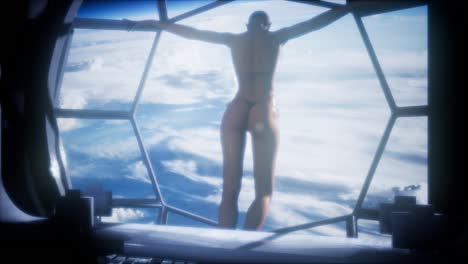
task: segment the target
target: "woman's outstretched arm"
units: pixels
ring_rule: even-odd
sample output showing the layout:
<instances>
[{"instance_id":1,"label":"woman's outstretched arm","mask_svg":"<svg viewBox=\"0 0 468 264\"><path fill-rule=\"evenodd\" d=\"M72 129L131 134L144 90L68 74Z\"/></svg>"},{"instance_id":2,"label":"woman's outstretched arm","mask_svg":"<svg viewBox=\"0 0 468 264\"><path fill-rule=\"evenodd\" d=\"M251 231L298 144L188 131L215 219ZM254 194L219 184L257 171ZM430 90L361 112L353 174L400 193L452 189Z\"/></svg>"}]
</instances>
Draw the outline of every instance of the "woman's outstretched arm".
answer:
<instances>
[{"instance_id":1,"label":"woman's outstretched arm","mask_svg":"<svg viewBox=\"0 0 468 264\"><path fill-rule=\"evenodd\" d=\"M342 17L350 12L351 8L347 5L345 6L332 9L303 22L296 24L292 26L281 29L275 32L280 42L283 43L291 39L296 38L316 30L318 30L328 25Z\"/></svg>"},{"instance_id":2,"label":"woman's outstretched arm","mask_svg":"<svg viewBox=\"0 0 468 264\"><path fill-rule=\"evenodd\" d=\"M187 26L173 23L169 23L155 20L145 20L137 21L125 20L129 25L129 30L133 30L139 28L154 28L164 30L180 36L185 38L203 41L217 44L221 44L230 45L235 34L227 33L223 33L211 31L201 30L196 29L192 27Z\"/></svg>"},{"instance_id":3,"label":"woman's outstretched arm","mask_svg":"<svg viewBox=\"0 0 468 264\"><path fill-rule=\"evenodd\" d=\"M275 32L280 43L284 43L289 40L295 38L299 37L303 35L322 28L332 23L350 12L360 11L367 8L372 7L376 7L382 3L370 1L354 1L341 7L334 8L314 17L310 19L292 26L281 29Z\"/></svg>"}]
</instances>

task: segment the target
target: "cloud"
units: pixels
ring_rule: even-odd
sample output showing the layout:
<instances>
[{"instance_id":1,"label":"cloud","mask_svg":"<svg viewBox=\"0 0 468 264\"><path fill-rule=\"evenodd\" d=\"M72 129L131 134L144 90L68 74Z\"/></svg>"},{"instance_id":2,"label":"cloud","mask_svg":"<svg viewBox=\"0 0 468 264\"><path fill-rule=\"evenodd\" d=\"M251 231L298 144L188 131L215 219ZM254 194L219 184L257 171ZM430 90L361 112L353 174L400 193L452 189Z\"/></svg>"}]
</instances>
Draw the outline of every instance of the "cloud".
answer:
<instances>
[{"instance_id":1,"label":"cloud","mask_svg":"<svg viewBox=\"0 0 468 264\"><path fill-rule=\"evenodd\" d=\"M74 178L85 177L83 176L89 175L90 172L95 171L96 171L96 165L92 163L87 163L85 164L80 164L80 166L68 166L67 171L69 177ZM101 176L101 174L98 174L97 177Z\"/></svg>"},{"instance_id":2,"label":"cloud","mask_svg":"<svg viewBox=\"0 0 468 264\"><path fill-rule=\"evenodd\" d=\"M65 66L65 72L75 72L84 70L88 70L90 67L91 62L89 61L82 61L84 62L70 63L66 65Z\"/></svg>"},{"instance_id":3,"label":"cloud","mask_svg":"<svg viewBox=\"0 0 468 264\"><path fill-rule=\"evenodd\" d=\"M213 105L203 105L205 106L197 107L192 107L178 108L173 111L180 112L189 112L205 109L215 108L214 107Z\"/></svg>"},{"instance_id":4,"label":"cloud","mask_svg":"<svg viewBox=\"0 0 468 264\"><path fill-rule=\"evenodd\" d=\"M95 59L82 61L80 62L73 63L69 63L65 65L65 72L76 72L88 70L92 71L101 69L103 64L103 59L100 57L96 57Z\"/></svg>"},{"instance_id":5,"label":"cloud","mask_svg":"<svg viewBox=\"0 0 468 264\"><path fill-rule=\"evenodd\" d=\"M109 159L120 160L126 160L133 159L139 157L141 153L137 144L135 136L132 136L119 142L119 144L111 144L108 142L97 142L93 145L83 146L78 145L68 146L74 151L80 153L86 154L93 157Z\"/></svg>"},{"instance_id":6,"label":"cloud","mask_svg":"<svg viewBox=\"0 0 468 264\"><path fill-rule=\"evenodd\" d=\"M103 105L115 100L122 102L128 102L133 99L141 77L148 53L147 52L151 46L151 35L134 32L136 34L128 34L128 32L97 30L76 30L74 37L72 48L70 50L66 67L69 71L64 74L64 78L62 83L60 107L65 108L81 109L86 107L96 109L96 107L102 109ZM85 102L78 104L73 104L76 100Z\"/></svg>"},{"instance_id":7,"label":"cloud","mask_svg":"<svg viewBox=\"0 0 468 264\"><path fill-rule=\"evenodd\" d=\"M58 118L57 120L59 129L62 133L76 129L77 129L83 126L80 120L76 119Z\"/></svg>"},{"instance_id":8,"label":"cloud","mask_svg":"<svg viewBox=\"0 0 468 264\"><path fill-rule=\"evenodd\" d=\"M136 159L142 156L134 133L129 122L124 120L124 122L107 120L108 121L94 120L83 120L82 123L83 127L78 133L74 133L70 135L65 134L64 139L67 151L84 154L90 157L91 159L100 158L112 160L120 160L127 161Z\"/></svg>"},{"instance_id":9,"label":"cloud","mask_svg":"<svg viewBox=\"0 0 468 264\"><path fill-rule=\"evenodd\" d=\"M165 169L171 172L176 173L189 179L195 182L208 184L219 187L222 183L222 179L208 176L202 176L197 173L197 165L195 161L191 160L186 161L184 160L169 160L167 161L162 161L162 163L165 167Z\"/></svg>"},{"instance_id":10,"label":"cloud","mask_svg":"<svg viewBox=\"0 0 468 264\"><path fill-rule=\"evenodd\" d=\"M427 155L424 155L412 153L407 153L390 151L386 151L386 155L395 159L405 162L410 162L414 164L417 163L415 164L427 165L428 159L427 160Z\"/></svg>"},{"instance_id":11,"label":"cloud","mask_svg":"<svg viewBox=\"0 0 468 264\"><path fill-rule=\"evenodd\" d=\"M139 161L134 163L127 166L127 169L129 172L126 177L134 180L141 181L145 183L151 184L147 171L147 167L145 165L142 161Z\"/></svg>"},{"instance_id":12,"label":"cloud","mask_svg":"<svg viewBox=\"0 0 468 264\"><path fill-rule=\"evenodd\" d=\"M313 214L317 217L320 217L324 219L334 217L345 215L351 213L352 208L341 204L335 201L331 201L323 200L319 197L312 195L296 194L292 193L280 192L276 192L272 200L272 208L273 210L277 209L277 214L281 214L281 212L286 211L294 211L303 215ZM285 220L279 215L275 219L282 222L287 221L298 220L294 219ZM296 221L296 224L300 223Z\"/></svg>"},{"instance_id":13,"label":"cloud","mask_svg":"<svg viewBox=\"0 0 468 264\"><path fill-rule=\"evenodd\" d=\"M200 127L196 128L183 129L179 130L172 135L173 137L168 141L169 149L176 152L180 151L188 153L193 153L201 156L216 162L221 163L222 159L222 152L220 142L220 130L210 127Z\"/></svg>"},{"instance_id":14,"label":"cloud","mask_svg":"<svg viewBox=\"0 0 468 264\"><path fill-rule=\"evenodd\" d=\"M112 216L108 217L102 217L102 221L105 222L126 222L138 220L143 218L146 217L146 213L144 211L136 209L126 208L114 208L112 211Z\"/></svg>"}]
</instances>

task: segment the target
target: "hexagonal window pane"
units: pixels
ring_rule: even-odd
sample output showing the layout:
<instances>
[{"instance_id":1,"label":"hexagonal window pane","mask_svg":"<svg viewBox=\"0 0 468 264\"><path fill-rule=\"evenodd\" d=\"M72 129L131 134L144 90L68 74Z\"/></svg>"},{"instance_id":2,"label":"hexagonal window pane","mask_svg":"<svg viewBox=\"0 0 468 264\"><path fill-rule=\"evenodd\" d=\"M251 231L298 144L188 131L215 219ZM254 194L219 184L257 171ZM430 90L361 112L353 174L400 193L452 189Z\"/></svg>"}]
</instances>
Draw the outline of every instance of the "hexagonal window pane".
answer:
<instances>
[{"instance_id":1,"label":"hexagonal window pane","mask_svg":"<svg viewBox=\"0 0 468 264\"><path fill-rule=\"evenodd\" d=\"M427 95L428 79L427 74L428 68L427 41L428 37L427 10L427 6L423 6L371 16L362 18L376 53L389 85L395 98L396 103L400 106L419 105L427 105Z\"/></svg>"},{"instance_id":2,"label":"hexagonal window pane","mask_svg":"<svg viewBox=\"0 0 468 264\"><path fill-rule=\"evenodd\" d=\"M161 191L165 201L169 204L176 207L207 218L217 220L218 216L218 207L219 203L215 200L221 188L222 184L221 172L219 164L209 160L199 154L199 156L189 152L184 153L180 151L175 152L163 147L158 151L153 151L154 156L158 157L163 160L158 163L158 179L161 186ZM192 223L189 220L187 224Z\"/></svg>"},{"instance_id":3,"label":"hexagonal window pane","mask_svg":"<svg viewBox=\"0 0 468 264\"><path fill-rule=\"evenodd\" d=\"M128 223L149 224L157 224L157 218L159 214L160 210L155 208L112 208L112 216L104 217L100 218L102 222L115 223Z\"/></svg>"},{"instance_id":4,"label":"hexagonal window pane","mask_svg":"<svg viewBox=\"0 0 468 264\"><path fill-rule=\"evenodd\" d=\"M207 4L215 2L214 0L170 0L165 2L167 2L167 7L168 17L171 18L175 17L179 15L195 9L203 6Z\"/></svg>"},{"instance_id":5,"label":"hexagonal window pane","mask_svg":"<svg viewBox=\"0 0 468 264\"><path fill-rule=\"evenodd\" d=\"M91 184L100 184L104 190L111 190L114 198L155 198L155 194L140 152L136 139L129 121L111 120L90 120L68 119L58 119L59 123L68 165L68 175L71 179L72 187L76 189L82 189L86 188Z\"/></svg>"},{"instance_id":6,"label":"hexagonal window pane","mask_svg":"<svg viewBox=\"0 0 468 264\"><path fill-rule=\"evenodd\" d=\"M324 29L317 31L286 44L278 66L278 73L276 77L276 87L280 116L280 132L281 136L277 164L277 181L275 185L277 192L273 199L272 208L281 203L284 210L277 210L276 226L286 226L335 217L351 213L355 204L353 198L361 188L369 165L371 161L390 112L352 17L348 15ZM323 229L331 235L345 234L343 225L331 225Z\"/></svg>"},{"instance_id":7,"label":"hexagonal window pane","mask_svg":"<svg viewBox=\"0 0 468 264\"><path fill-rule=\"evenodd\" d=\"M394 127L381 160L376 171L374 178L371 184L363 206L370 208L378 208L379 203L386 202L393 203L394 195L405 195L416 196L418 204L427 204L428 198L427 179L428 175L427 160L428 150L427 121L427 117L414 117L412 118L401 118L397 120Z\"/></svg>"},{"instance_id":8,"label":"hexagonal window pane","mask_svg":"<svg viewBox=\"0 0 468 264\"><path fill-rule=\"evenodd\" d=\"M351 212L356 198L385 126L385 121L389 115L389 110L352 16L347 16L325 28L289 42L283 48L275 79L275 88L280 115L280 142L273 200L264 229L271 229L344 215ZM236 79L231 63L229 51L226 47L189 40L164 32L136 115L145 143L157 172L164 198L169 204L189 211L203 209L199 215L216 219L221 195L222 177L222 158L219 134L219 127L226 105L233 97L236 91ZM249 15L257 9L265 10L272 18L272 31L301 22L326 10L314 6L282 1L267 2L235 2L180 22L201 29L228 32L242 32ZM239 201L240 214L237 226L242 227L247 209L254 196L252 153L251 142L248 138L244 163L243 185ZM344 234L343 223L324 228L328 234Z\"/></svg>"},{"instance_id":9,"label":"hexagonal window pane","mask_svg":"<svg viewBox=\"0 0 468 264\"><path fill-rule=\"evenodd\" d=\"M154 37L154 33L99 30L75 29L71 46L64 73L60 95L59 104L60 108L83 109L128 110L133 102Z\"/></svg>"}]
</instances>

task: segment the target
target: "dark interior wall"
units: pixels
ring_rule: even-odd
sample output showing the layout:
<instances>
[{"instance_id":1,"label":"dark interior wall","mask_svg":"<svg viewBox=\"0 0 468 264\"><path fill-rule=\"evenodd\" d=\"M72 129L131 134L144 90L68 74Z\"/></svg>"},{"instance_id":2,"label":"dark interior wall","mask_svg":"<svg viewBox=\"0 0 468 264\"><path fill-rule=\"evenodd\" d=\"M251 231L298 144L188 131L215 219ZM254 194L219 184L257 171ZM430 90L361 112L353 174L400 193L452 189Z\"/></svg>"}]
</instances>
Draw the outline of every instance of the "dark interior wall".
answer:
<instances>
[{"instance_id":1,"label":"dark interior wall","mask_svg":"<svg viewBox=\"0 0 468 264\"><path fill-rule=\"evenodd\" d=\"M429 159L428 163L429 179L429 201L439 211L449 214L451 239L459 245L466 243L468 218L467 217L467 200L465 195L467 184L466 178L468 174L464 165L466 159L464 153L466 149L466 129L465 124L467 120L463 107L465 99L462 94L466 86L465 74L466 42L464 38L466 30L462 29L467 16L466 9L457 2L451 1L434 1L429 1L428 11L429 27L428 45L429 49L429 103L430 107L429 120Z\"/></svg>"},{"instance_id":2,"label":"dark interior wall","mask_svg":"<svg viewBox=\"0 0 468 264\"><path fill-rule=\"evenodd\" d=\"M27 3L24 1L17 2L8 7L4 0L1 4L2 43L1 57L2 71L1 81L2 87L1 92L2 114L2 180L9 193L16 193L23 198L15 200L15 203L27 210L34 208L34 195L31 191L31 182L20 176L24 174L24 119L25 111L24 106L25 90L24 79L27 77L22 75L26 70L25 62L27 61L24 52L26 45L28 28L27 17Z\"/></svg>"},{"instance_id":3,"label":"dark interior wall","mask_svg":"<svg viewBox=\"0 0 468 264\"><path fill-rule=\"evenodd\" d=\"M53 178L49 169L50 160L47 134L46 119L54 121L53 115L53 97L48 92L54 91L58 78L59 69L51 63L54 54L62 45L57 46L58 41L68 34L72 24L64 23L71 7L76 1L69 0L63 1L32 0L28 1L5 1L1 3L2 40L1 59L2 77L1 75L2 133L2 180L9 195L16 205L24 211L34 215L46 216L52 213L56 199L60 197L63 186ZM52 130L57 125L52 123Z\"/></svg>"}]
</instances>

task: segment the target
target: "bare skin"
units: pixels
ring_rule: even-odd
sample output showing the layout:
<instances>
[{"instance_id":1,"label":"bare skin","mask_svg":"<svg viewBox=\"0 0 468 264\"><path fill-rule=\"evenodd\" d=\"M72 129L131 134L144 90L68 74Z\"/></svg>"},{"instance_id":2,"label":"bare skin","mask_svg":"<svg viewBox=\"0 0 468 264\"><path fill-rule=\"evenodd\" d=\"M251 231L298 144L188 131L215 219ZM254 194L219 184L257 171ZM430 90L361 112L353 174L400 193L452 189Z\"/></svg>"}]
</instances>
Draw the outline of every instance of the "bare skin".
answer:
<instances>
[{"instance_id":1,"label":"bare skin","mask_svg":"<svg viewBox=\"0 0 468 264\"><path fill-rule=\"evenodd\" d=\"M269 31L269 18L252 20L253 25L245 32L240 34L222 33L195 29L184 25L165 23L153 20L146 20L138 22L132 22L131 28L158 28L186 38L226 45L231 49L231 55L239 86L237 94L227 107L222 120L221 129L221 139L223 155L223 190L222 199L219 209L219 226L226 228L236 228L238 213L237 203L241 187L242 167L245 148L246 135L249 131L252 138L254 166L255 198L248 210L245 222L244 229L257 230L261 228L264 223L272 196L274 183L274 172L279 140L278 117L274 102L273 87L273 80L278 58L280 47L289 40L319 29L333 22L348 13L351 9L350 5L330 10L311 19L295 25L273 32Z\"/></svg>"}]
</instances>

